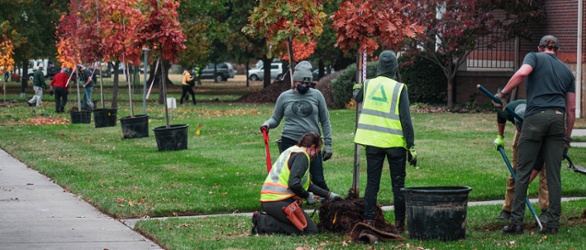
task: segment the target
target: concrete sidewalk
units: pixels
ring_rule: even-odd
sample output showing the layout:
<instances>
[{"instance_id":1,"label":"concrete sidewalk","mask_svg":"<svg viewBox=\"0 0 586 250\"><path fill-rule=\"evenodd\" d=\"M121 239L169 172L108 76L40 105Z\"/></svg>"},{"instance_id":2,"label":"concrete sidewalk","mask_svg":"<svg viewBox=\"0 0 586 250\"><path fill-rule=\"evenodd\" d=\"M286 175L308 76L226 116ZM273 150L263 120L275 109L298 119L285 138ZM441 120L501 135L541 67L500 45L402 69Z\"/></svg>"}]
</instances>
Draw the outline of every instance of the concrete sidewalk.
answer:
<instances>
[{"instance_id":1,"label":"concrete sidewalk","mask_svg":"<svg viewBox=\"0 0 586 250\"><path fill-rule=\"evenodd\" d=\"M31 169L9 155L4 151L0 149L0 249L54 249L65 250L94 249L98 250L108 249L112 250L121 249L162 249L161 247L131 229L120 222L105 215L81 199L66 191L46 177Z\"/></svg>"}]
</instances>

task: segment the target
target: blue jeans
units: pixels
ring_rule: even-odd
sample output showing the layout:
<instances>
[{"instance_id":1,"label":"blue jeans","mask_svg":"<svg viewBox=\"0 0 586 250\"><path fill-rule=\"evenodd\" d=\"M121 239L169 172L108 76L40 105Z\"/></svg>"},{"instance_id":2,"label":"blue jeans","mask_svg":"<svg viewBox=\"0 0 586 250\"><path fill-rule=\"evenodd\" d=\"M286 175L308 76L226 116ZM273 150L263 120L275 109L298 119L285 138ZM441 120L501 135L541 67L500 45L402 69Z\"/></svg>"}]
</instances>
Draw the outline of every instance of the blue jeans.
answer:
<instances>
[{"instance_id":1,"label":"blue jeans","mask_svg":"<svg viewBox=\"0 0 586 250\"><path fill-rule=\"evenodd\" d=\"M405 148L381 148L369 146L366 146L367 170L367 184L364 197L365 202L364 211L364 220L375 220L375 210L377 202L377 198L380 186L380 181L385 158L387 157L390 169L391 182L392 186L394 205L395 220L404 220L406 208L404 196L400 189L404 187L406 172L406 157L407 153Z\"/></svg>"},{"instance_id":2,"label":"blue jeans","mask_svg":"<svg viewBox=\"0 0 586 250\"><path fill-rule=\"evenodd\" d=\"M313 185L316 185L325 190L330 191L325 180L323 172L323 166L322 155L321 150L317 156L310 164L310 171L311 181ZM283 151L294 145L298 143L290 138L282 137L281 149L279 149Z\"/></svg>"},{"instance_id":3,"label":"blue jeans","mask_svg":"<svg viewBox=\"0 0 586 250\"><path fill-rule=\"evenodd\" d=\"M84 87L84 92L82 102L82 110L90 110L94 108L94 107L93 103L91 99L91 95L93 90L93 86L86 86L88 87Z\"/></svg>"}]
</instances>

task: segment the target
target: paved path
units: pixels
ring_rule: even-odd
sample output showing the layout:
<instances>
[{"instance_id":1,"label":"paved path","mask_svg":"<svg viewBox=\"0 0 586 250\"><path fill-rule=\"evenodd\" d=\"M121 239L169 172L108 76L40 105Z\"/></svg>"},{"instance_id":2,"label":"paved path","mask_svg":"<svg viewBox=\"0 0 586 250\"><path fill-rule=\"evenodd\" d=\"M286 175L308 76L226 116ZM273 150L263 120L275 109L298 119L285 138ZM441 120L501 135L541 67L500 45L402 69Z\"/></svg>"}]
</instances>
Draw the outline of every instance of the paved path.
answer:
<instances>
[{"instance_id":1,"label":"paved path","mask_svg":"<svg viewBox=\"0 0 586 250\"><path fill-rule=\"evenodd\" d=\"M9 155L4 151L0 149L0 250L25 249L50 249L69 250L92 249L101 250L108 249L112 250L121 249L127 250L140 249L162 249L161 247L131 229L120 222L105 215L89 204L60 187L46 177L31 169Z\"/></svg>"}]
</instances>

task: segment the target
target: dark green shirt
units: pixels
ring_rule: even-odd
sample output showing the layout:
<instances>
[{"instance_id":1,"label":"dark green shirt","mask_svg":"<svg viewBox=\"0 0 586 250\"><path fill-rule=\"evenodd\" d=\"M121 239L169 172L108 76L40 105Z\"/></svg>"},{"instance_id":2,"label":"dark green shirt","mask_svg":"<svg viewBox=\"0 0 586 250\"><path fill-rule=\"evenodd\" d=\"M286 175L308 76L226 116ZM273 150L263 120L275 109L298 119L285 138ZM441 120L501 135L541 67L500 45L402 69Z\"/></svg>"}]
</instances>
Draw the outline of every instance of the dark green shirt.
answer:
<instances>
[{"instance_id":1,"label":"dark green shirt","mask_svg":"<svg viewBox=\"0 0 586 250\"><path fill-rule=\"evenodd\" d=\"M559 60L555 54L541 52L537 53L533 52L525 56L523 63L530 65L533 69L527 80L526 86L527 92L527 108L525 114L526 117L544 110L551 109L559 110L565 113L565 99L566 93L571 92L575 93L575 83L573 73L566 64Z\"/></svg>"},{"instance_id":2,"label":"dark green shirt","mask_svg":"<svg viewBox=\"0 0 586 250\"><path fill-rule=\"evenodd\" d=\"M511 121L514 125L514 118L513 114L509 113L508 111L499 109L497 112L497 122L501 124L506 122L507 121ZM506 107L510 108L514 112L518 105L527 103L527 101L523 99L519 99L508 103Z\"/></svg>"},{"instance_id":3,"label":"dark green shirt","mask_svg":"<svg viewBox=\"0 0 586 250\"><path fill-rule=\"evenodd\" d=\"M34 71L33 80L34 87L35 86L40 87L46 87L45 78L45 77L42 70L40 70L38 69Z\"/></svg>"}]
</instances>

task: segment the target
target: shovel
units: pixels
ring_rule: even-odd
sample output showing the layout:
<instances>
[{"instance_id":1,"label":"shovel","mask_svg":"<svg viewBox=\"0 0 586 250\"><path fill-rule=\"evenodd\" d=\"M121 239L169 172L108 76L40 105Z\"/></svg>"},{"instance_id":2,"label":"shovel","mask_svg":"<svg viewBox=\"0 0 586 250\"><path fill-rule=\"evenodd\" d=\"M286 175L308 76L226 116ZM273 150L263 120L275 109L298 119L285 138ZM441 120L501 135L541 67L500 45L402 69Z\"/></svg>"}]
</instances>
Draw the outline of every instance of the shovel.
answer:
<instances>
[{"instance_id":1,"label":"shovel","mask_svg":"<svg viewBox=\"0 0 586 250\"><path fill-rule=\"evenodd\" d=\"M586 175L586 169L585 169L582 167L574 165L574 164L570 157L569 157L565 152L563 156L568 162L568 167L574 171L579 173L584 174Z\"/></svg>"},{"instance_id":2,"label":"shovel","mask_svg":"<svg viewBox=\"0 0 586 250\"><path fill-rule=\"evenodd\" d=\"M270 157L269 140L268 133L267 129L263 127L262 129L263 137L265 145L266 156L267 172L268 173L269 173L272 167L271 156Z\"/></svg>"},{"instance_id":3,"label":"shovel","mask_svg":"<svg viewBox=\"0 0 586 250\"><path fill-rule=\"evenodd\" d=\"M586 175L586 170L582 167L574 165L574 164L571 159L567 154L568 153L564 153L563 158L567 160L568 160L568 167L574 171ZM501 103L499 99L495 97L495 96L482 86L478 83L477 88L487 96L497 103ZM522 122L524 119L515 113L511 108L507 107L505 107L506 111L511 114L518 120Z\"/></svg>"},{"instance_id":4,"label":"shovel","mask_svg":"<svg viewBox=\"0 0 586 250\"><path fill-rule=\"evenodd\" d=\"M499 145L498 149L509 170L514 181L516 181L516 177L515 172L512 167L505 153L503 148L500 146ZM544 228L543 227L535 211L532 206L528 197L526 195L525 200L526 204L528 207L532 215L538 225L540 230Z\"/></svg>"}]
</instances>

